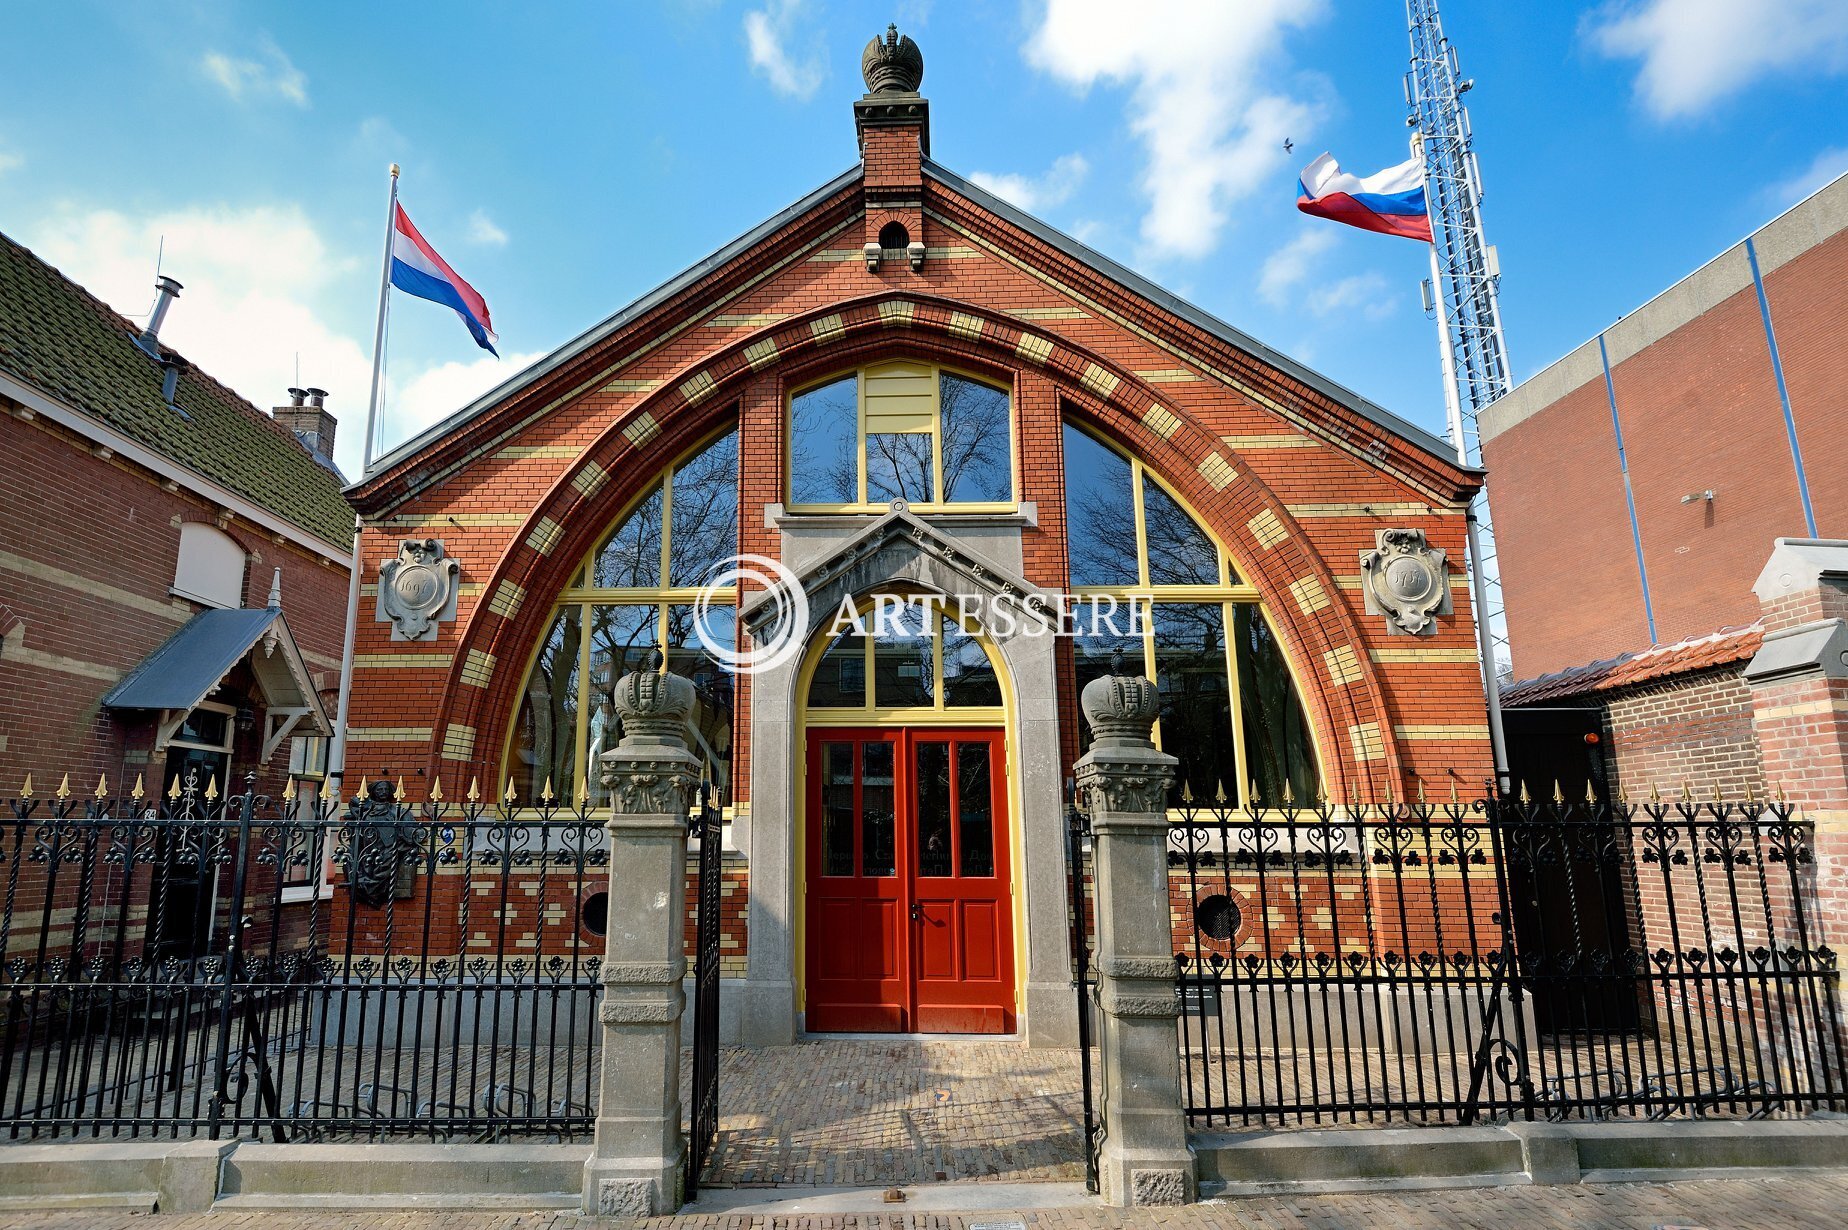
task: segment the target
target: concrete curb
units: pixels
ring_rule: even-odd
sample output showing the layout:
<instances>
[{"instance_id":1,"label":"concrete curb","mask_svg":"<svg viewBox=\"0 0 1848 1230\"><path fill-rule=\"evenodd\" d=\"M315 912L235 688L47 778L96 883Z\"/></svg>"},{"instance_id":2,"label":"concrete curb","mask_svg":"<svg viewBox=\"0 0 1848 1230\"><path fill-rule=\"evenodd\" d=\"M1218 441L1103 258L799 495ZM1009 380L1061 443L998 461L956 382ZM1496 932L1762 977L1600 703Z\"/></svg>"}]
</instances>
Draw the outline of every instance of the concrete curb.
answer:
<instances>
[{"instance_id":1,"label":"concrete curb","mask_svg":"<svg viewBox=\"0 0 1848 1230\"><path fill-rule=\"evenodd\" d=\"M1745 1176L1848 1167L1848 1123L1832 1117L1800 1120L1576 1123L1524 1122L1488 1127L1341 1129L1241 1134L1193 1133L1203 1196L1307 1194L1496 1185L1603 1183Z\"/></svg>"}]
</instances>

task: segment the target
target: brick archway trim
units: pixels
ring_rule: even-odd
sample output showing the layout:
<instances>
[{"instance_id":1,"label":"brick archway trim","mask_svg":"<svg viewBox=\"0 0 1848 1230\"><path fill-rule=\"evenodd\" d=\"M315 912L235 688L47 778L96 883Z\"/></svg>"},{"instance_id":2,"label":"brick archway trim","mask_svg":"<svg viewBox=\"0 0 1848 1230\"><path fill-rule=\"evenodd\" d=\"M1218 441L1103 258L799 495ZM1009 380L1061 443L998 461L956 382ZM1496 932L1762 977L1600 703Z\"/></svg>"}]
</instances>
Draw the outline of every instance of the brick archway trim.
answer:
<instances>
[{"instance_id":1,"label":"brick archway trim","mask_svg":"<svg viewBox=\"0 0 1848 1230\"><path fill-rule=\"evenodd\" d=\"M729 418L748 384L775 369L861 362L868 352L891 351L896 341L911 353L971 360L987 368L1034 366L1052 381L1069 407L1143 459L1204 518L1261 597L1288 651L1323 754L1327 785L1344 801L1382 798L1385 786L1401 780L1402 762L1379 673L1365 649L1365 638L1328 568L1284 504L1218 437L1120 364L1001 312L958 300L888 291L809 311L738 339L693 363L608 426L540 498L494 567L459 639L433 725L431 774L498 773L500 750L530 653L570 572L609 524L612 505L629 503L678 454Z\"/></svg>"}]
</instances>

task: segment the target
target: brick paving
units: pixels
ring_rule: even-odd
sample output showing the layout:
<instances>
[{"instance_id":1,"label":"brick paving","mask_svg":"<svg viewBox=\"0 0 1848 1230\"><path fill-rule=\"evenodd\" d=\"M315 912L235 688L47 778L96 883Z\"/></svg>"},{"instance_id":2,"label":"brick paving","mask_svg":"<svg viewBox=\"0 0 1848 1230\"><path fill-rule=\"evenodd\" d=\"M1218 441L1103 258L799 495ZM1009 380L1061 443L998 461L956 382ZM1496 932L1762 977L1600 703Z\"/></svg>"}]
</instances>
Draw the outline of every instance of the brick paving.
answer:
<instances>
[{"instance_id":1,"label":"brick paving","mask_svg":"<svg viewBox=\"0 0 1848 1230\"><path fill-rule=\"evenodd\" d=\"M1172 1230L1394 1230L1429 1227L1444 1230L1582 1230L1647 1230L1689 1226L1705 1230L1838 1230L1848 1201L1848 1174L1812 1176L1649 1184L1497 1188L1405 1193L1244 1199L1165 1210L1118 1210L1096 1206L1047 1210L935 1213L892 1211L869 1214L781 1215L726 1214L660 1218L631 1224L637 1230L979 1230L983 1227L1054 1230L1120 1227ZM617 1223L558 1212L496 1213L432 1212L274 1212L245 1210L155 1216L76 1210L0 1215L0 1225L13 1230L606 1230Z\"/></svg>"},{"instance_id":2,"label":"brick paving","mask_svg":"<svg viewBox=\"0 0 1848 1230\"><path fill-rule=\"evenodd\" d=\"M780 1048L726 1048L721 1061L719 1134L704 1183L713 1187L785 1184L900 1186L951 1179L1020 1182L1082 1179L1081 1089L1077 1050L1031 1049L1017 1042L816 1040Z\"/></svg>"}]
</instances>

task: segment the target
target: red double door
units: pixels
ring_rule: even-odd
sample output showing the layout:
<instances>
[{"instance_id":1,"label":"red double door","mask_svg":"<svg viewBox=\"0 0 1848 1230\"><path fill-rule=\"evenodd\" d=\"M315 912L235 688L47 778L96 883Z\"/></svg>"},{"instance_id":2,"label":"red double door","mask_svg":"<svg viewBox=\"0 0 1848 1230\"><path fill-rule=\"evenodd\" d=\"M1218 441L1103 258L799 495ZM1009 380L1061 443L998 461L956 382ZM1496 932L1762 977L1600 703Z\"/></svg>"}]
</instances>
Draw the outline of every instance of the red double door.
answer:
<instances>
[{"instance_id":1,"label":"red double door","mask_svg":"<svg viewBox=\"0 0 1848 1230\"><path fill-rule=\"evenodd\" d=\"M818 729L808 732L806 863L806 1025L812 1031L1011 1033L1016 1029L1003 733L998 730L895 729Z\"/></svg>"}]
</instances>

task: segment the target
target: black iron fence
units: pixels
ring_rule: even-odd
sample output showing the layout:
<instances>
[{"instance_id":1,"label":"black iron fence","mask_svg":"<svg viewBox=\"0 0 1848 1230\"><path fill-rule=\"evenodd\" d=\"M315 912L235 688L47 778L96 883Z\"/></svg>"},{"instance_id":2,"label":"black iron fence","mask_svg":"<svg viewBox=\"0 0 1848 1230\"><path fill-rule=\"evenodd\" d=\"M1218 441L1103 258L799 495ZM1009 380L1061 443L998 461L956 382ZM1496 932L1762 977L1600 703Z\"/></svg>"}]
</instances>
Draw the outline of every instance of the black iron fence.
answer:
<instances>
[{"instance_id":1,"label":"black iron fence","mask_svg":"<svg viewBox=\"0 0 1848 1230\"><path fill-rule=\"evenodd\" d=\"M1848 1094L1836 956L1817 929L1811 827L1786 803L1570 803L1506 799L1469 805L1188 807L1171 832L1171 895L1188 1119L1203 1126L1368 1122L1465 1123L1488 1117L1563 1118L1780 1115L1844 1109Z\"/></svg>"},{"instance_id":2,"label":"black iron fence","mask_svg":"<svg viewBox=\"0 0 1848 1230\"><path fill-rule=\"evenodd\" d=\"M294 1140L412 1135L449 1140L576 1136L590 1130L599 1068L599 971L608 898L607 837L601 819L585 810L440 801L404 807L384 788L361 810L251 792L221 798L214 782L191 782L157 798L23 798L0 804L0 954L0 1137L196 1135Z\"/></svg>"},{"instance_id":3,"label":"black iron fence","mask_svg":"<svg viewBox=\"0 0 1848 1230\"><path fill-rule=\"evenodd\" d=\"M713 805L708 788L702 787L701 805L694 816L693 836L697 844L698 867L695 942L695 988L689 1154L685 1186L688 1199L696 1193L717 1134L719 1110L722 867L723 830L721 810Z\"/></svg>"}]
</instances>

